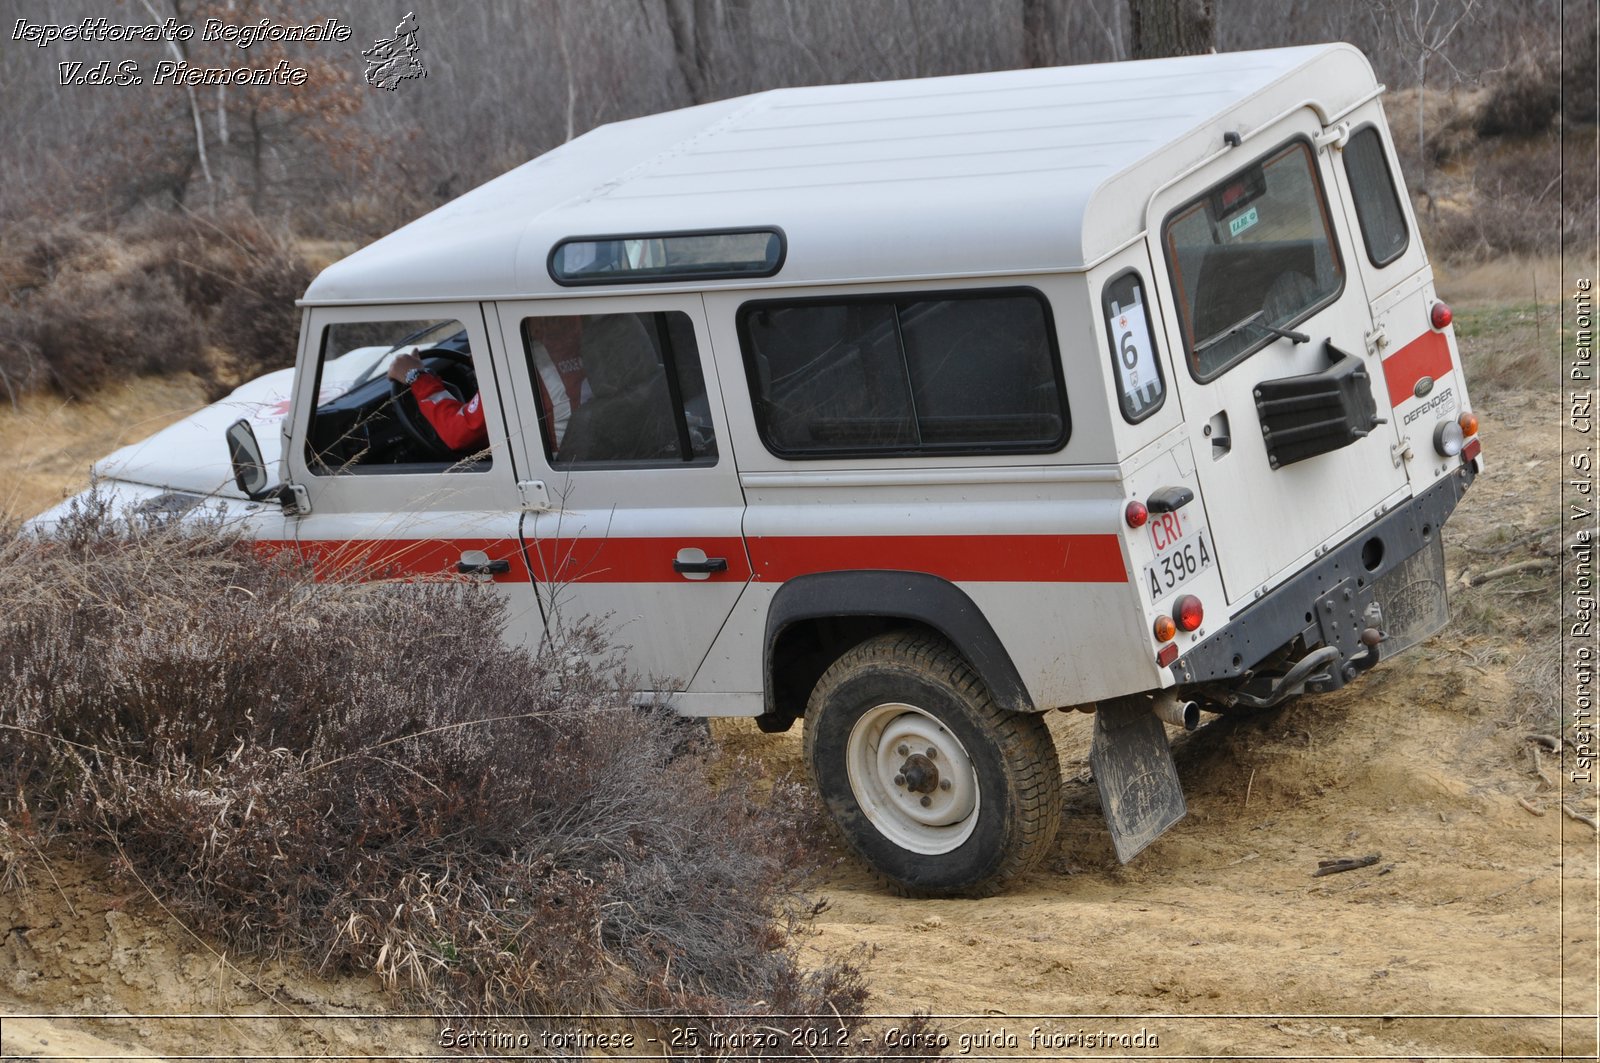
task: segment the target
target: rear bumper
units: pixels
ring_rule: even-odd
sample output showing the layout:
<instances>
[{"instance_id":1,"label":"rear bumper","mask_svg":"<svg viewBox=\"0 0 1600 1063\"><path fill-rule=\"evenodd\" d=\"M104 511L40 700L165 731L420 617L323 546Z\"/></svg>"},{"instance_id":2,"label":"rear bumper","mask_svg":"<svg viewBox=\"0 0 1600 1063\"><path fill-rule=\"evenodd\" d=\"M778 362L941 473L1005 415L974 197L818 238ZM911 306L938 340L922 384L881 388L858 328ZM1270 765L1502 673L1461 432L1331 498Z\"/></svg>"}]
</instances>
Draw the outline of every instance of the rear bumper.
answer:
<instances>
[{"instance_id":1,"label":"rear bumper","mask_svg":"<svg viewBox=\"0 0 1600 1063\"><path fill-rule=\"evenodd\" d=\"M1473 463L1468 463L1414 499L1378 519L1245 609L1224 627L1179 657L1169 668L1177 684L1225 684L1247 678L1255 666L1286 644L1301 636L1308 650L1332 645L1346 662L1366 652L1359 639L1380 581L1437 539L1441 528L1476 475Z\"/></svg>"}]
</instances>

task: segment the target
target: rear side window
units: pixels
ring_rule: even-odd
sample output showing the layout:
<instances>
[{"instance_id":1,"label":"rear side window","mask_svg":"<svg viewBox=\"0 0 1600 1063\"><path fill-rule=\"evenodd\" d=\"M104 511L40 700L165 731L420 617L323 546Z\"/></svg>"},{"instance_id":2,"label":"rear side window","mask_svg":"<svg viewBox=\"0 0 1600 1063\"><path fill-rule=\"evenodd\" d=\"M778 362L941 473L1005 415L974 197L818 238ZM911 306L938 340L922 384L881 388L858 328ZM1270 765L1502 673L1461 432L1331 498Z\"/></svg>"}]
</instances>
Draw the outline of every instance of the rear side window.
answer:
<instances>
[{"instance_id":1,"label":"rear side window","mask_svg":"<svg viewBox=\"0 0 1600 1063\"><path fill-rule=\"evenodd\" d=\"M740 308L738 326L759 429L766 447L778 456L800 458L868 454L1051 452L1066 444L1069 428L1066 398L1048 305L1037 291L1012 289L977 293L928 293L883 297L755 302Z\"/></svg>"},{"instance_id":2,"label":"rear side window","mask_svg":"<svg viewBox=\"0 0 1600 1063\"><path fill-rule=\"evenodd\" d=\"M1103 306L1119 401L1124 419L1135 424L1156 412L1164 402L1165 388L1143 282L1138 273L1129 269L1106 283L1103 295Z\"/></svg>"},{"instance_id":3,"label":"rear side window","mask_svg":"<svg viewBox=\"0 0 1600 1063\"><path fill-rule=\"evenodd\" d=\"M1397 259L1409 245L1409 235L1397 189L1378 130L1368 125L1351 136L1343 152L1344 164L1368 257L1375 266L1381 267Z\"/></svg>"}]
</instances>

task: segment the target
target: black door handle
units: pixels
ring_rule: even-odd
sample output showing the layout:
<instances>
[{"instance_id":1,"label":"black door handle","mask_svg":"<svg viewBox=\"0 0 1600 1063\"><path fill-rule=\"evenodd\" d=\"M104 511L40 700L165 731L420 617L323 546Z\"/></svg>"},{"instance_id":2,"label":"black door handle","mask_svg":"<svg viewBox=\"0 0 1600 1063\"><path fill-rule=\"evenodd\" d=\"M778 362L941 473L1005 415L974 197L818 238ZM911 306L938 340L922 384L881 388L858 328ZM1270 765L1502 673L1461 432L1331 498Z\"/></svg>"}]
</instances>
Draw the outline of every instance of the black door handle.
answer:
<instances>
[{"instance_id":1,"label":"black door handle","mask_svg":"<svg viewBox=\"0 0 1600 1063\"><path fill-rule=\"evenodd\" d=\"M688 562L674 558L673 565L674 571L680 574L693 573L715 573L727 571L729 566L726 558L707 558L706 560L697 562Z\"/></svg>"},{"instance_id":2,"label":"black door handle","mask_svg":"<svg viewBox=\"0 0 1600 1063\"><path fill-rule=\"evenodd\" d=\"M481 563L476 563L463 560L458 562L456 569L459 574L477 574L494 575L509 572L510 568L510 561L505 559L500 559Z\"/></svg>"}]
</instances>

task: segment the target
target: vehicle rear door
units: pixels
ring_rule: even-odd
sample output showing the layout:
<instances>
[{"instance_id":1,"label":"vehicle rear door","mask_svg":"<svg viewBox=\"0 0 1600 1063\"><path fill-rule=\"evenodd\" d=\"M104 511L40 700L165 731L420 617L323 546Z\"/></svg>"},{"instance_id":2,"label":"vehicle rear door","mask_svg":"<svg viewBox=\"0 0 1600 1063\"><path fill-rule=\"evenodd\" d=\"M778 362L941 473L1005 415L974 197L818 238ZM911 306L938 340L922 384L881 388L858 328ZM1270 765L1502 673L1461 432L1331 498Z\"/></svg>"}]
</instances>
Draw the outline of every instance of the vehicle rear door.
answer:
<instances>
[{"instance_id":1,"label":"vehicle rear door","mask_svg":"<svg viewBox=\"0 0 1600 1063\"><path fill-rule=\"evenodd\" d=\"M699 295L501 302L497 306L499 336L507 355L520 466L529 470L523 485L531 507L521 526L552 635L560 637L591 618L604 622L626 664L651 689L678 689L689 684L751 575L741 530L744 502L731 454Z\"/></svg>"},{"instance_id":2,"label":"vehicle rear door","mask_svg":"<svg viewBox=\"0 0 1600 1063\"><path fill-rule=\"evenodd\" d=\"M1182 364L1175 375L1191 436L1205 509L1227 598L1238 603L1307 562L1326 544L1341 540L1407 491L1406 473L1397 463L1381 364L1366 342L1373 325L1326 147L1317 145L1322 124L1305 108L1155 197L1150 228L1170 283L1160 285L1169 344Z\"/></svg>"}]
</instances>

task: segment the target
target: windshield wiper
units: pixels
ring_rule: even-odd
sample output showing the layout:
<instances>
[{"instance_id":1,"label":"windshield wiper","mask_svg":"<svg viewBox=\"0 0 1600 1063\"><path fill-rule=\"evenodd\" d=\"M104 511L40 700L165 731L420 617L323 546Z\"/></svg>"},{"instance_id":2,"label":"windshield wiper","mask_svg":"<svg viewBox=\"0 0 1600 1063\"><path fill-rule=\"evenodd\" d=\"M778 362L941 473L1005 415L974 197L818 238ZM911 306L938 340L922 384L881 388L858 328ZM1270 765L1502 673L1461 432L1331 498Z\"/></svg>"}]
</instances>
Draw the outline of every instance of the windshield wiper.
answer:
<instances>
[{"instance_id":1,"label":"windshield wiper","mask_svg":"<svg viewBox=\"0 0 1600 1063\"><path fill-rule=\"evenodd\" d=\"M1295 345L1310 342L1311 337L1307 334L1274 325L1265 320L1265 310L1259 310L1222 332L1197 345L1193 350L1198 354L1225 339L1229 338L1254 325L1277 337L1291 340Z\"/></svg>"}]
</instances>

